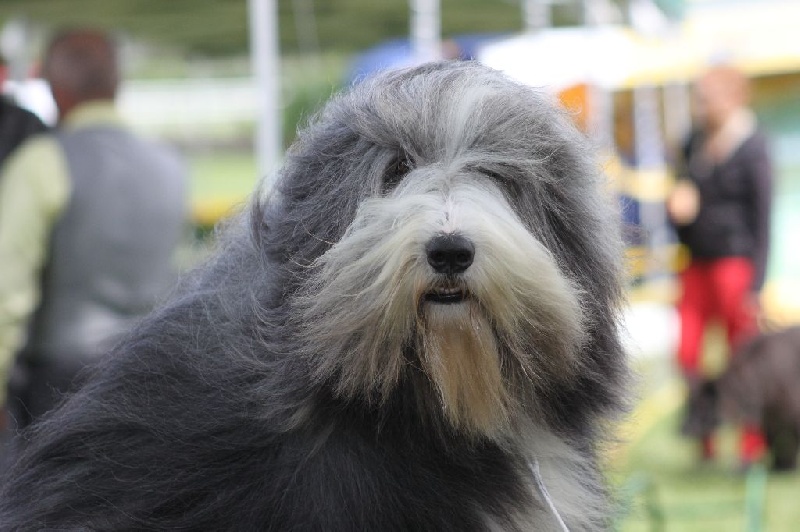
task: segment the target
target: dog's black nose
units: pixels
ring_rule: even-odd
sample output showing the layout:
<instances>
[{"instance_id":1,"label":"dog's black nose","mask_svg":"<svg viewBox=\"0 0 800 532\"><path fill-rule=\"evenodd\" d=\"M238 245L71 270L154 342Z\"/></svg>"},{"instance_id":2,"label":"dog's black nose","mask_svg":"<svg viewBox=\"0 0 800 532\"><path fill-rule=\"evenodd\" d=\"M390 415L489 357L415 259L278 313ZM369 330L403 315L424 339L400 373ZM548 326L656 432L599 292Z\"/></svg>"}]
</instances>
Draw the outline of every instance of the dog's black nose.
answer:
<instances>
[{"instance_id":1,"label":"dog's black nose","mask_svg":"<svg viewBox=\"0 0 800 532\"><path fill-rule=\"evenodd\" d=\"M475 249L471 241L460 235L451 234L437 236L431 239L426 246L427 261L437 273L450 274L456 274L465 272L473 262Z\"/></svg>"}]
</instances>

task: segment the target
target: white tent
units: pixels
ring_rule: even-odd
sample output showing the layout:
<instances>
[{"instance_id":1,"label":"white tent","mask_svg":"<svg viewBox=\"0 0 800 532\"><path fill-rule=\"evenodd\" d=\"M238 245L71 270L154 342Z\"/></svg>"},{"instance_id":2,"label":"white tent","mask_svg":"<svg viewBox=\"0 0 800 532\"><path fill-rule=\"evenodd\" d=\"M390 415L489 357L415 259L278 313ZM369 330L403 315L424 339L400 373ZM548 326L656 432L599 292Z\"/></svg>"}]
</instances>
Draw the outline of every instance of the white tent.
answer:
<instances>
[{"instance_id":1,"label":"white tent","mask_svg":"<svg viewBox=\"0 0 800 532\"><path fill-rule=\"evenodd\" d=\"M797 34L800 21L800 3L796 0L761 0L761 1L732 4L709 3L705 8L701 1L688 14L681 26L681 38L688 47L705 56L706 61L725 61L735 64L752 76L796 71L800 70L800 39Z\"/></svg>"},{"instance_id":2,"label":"white tent","mask_svg":"<svg viewBox=\"0 0 800 532\"><path fill-rule=\"evenodd\" d=\"M691 5L683 21L657 35L646 36L627 28L617 26L554 28L517 36L490 44L479 53L479 60L508 74L518 80L533 86L548 86L557 91L582 82L609 89L690 81L710 64L722 62L733 64L752 76L800 71L800 41L796 24L800 19L800 2L793 0L763 0L756 2L727 3L713 2L698 2Z\"/></svg>"},{"instance_id":3,"label":"white tent","mask_svg":"<svg viewBox=\"0 0 800 532\"><path fill-rule=\"evenodd\" d=\"M520 82L537 87L548 87L556 91L581 83L589 83L603 87L612 87L621 83L629 76L634 65L637 46L636 36L631 30L620 27L571 27L563 28L544 29L533 33L525 34L488 44L478 52L478 60L491 67L504 72Z\"/></svg>"}]
</instances>

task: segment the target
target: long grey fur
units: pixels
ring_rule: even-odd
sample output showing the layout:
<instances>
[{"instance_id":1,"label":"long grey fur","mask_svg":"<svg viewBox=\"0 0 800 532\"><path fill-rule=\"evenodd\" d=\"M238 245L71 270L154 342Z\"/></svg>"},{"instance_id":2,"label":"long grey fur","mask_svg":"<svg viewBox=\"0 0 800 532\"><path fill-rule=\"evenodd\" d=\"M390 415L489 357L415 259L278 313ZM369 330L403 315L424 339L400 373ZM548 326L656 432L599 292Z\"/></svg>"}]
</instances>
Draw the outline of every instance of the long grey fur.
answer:
<instances>
[{"instance_id":1,"label":"long grey fur","mask_svg":"<svg viewBox=\"0 0 800 532\"><path fill-rule=\"evenodd\" d=\"M529 465L535 460L558 512L571 531L606 529L612 510L597 465L608 422L623 411L627 368L617 325L623 299L619 221L603 175L587 142L550 98L477 63L436 63L380 75L334 98L302 133L289 151L274 191L256 194L248 210L223 230L215 257L185 280L166 304L151 315L91 371L80 389L19 440L20 451L0 490L1 530L59 529L106 530L560 530L547 504L537 496ZM444 280L426 265L424 242L442 233L462 233L476 241L475 262L461 278ZM462 287L468 299L457 305L431 304L425 295L443 285Z\"/></svg>"}]
</instances>

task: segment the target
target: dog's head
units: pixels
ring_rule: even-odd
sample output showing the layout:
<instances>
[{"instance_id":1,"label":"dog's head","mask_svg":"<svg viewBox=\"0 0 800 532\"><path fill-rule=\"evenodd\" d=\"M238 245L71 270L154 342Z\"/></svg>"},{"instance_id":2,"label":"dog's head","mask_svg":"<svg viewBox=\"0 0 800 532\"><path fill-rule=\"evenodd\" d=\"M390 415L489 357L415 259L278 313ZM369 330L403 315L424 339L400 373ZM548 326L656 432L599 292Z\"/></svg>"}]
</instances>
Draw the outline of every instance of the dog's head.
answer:
<instances>
[{"instance_id":1,"label":"dog's head","mask_svg":"<svg viewBox=\"0 0 800 532\"><path fill-rule=\"evenodd\" d=\"M408 382L425 388L452 425L467 432L493 435L511 426L520 413L563 410L563 419L608 407L615 399L614 387L624 367L615 324L620 298L620 243L617 218L585 139L548 97L475 63L440 63L381 75L334 99L291 148L274 197L268 223L281 242L279 261L291 268L297 283L288 296L302 333L304 351L316 378L330 384L339 396L381 401Z\"/></svg>"}]
</instances>

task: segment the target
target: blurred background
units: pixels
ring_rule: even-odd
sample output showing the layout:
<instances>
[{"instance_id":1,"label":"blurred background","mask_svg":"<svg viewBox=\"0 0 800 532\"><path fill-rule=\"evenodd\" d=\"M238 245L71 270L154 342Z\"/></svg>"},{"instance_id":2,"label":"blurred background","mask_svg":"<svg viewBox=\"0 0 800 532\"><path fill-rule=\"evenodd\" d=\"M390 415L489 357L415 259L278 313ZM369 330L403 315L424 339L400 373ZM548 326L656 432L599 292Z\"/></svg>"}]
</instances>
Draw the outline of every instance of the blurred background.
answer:
<instances>
[{"instance_id":1,"label":"blurred background","mask_svg":"<svg viewBox=\"0 0 800 532\"><path fill-rule=\"evenodd\" d=\"M692 125L691 82L710 64L726 62L746 73L753 83L753 109L769 137L775 169L775 190L768 278L761 297L766 319L774 328L800 322L800 254L795 239L800 230L800 4L794 0L170 0L1 0L0 9L1 90L52 125L57 113L45 83L38 78L39 60L47 36L57 27L90 25L111 30L122 40L125 78L118 104L124 118L142 133L165 140L179 148L191 165L194 241L187 244L186 266L199 260L214 224L239 208L260 178L270 179L297 130L333 93L380 69L410 65L438 58L478 60L559 98L598 147L624 211L631 302L624 321L639 377L632 418L618 429L620 443L608 451L609 473L620 490L620 530L800 530L799 482L797 474L762 476L736 473L733 437L724 438L718 463L697 468L692 445L677 435L684 391L673 364L679 326L674 307L678 289L675 276L687 259L667 221L665 201L672 182L674 157ZM721 333L711 328L705 343L711 372L718 371L726 358Z\"/></svg>"}]
</instances>

